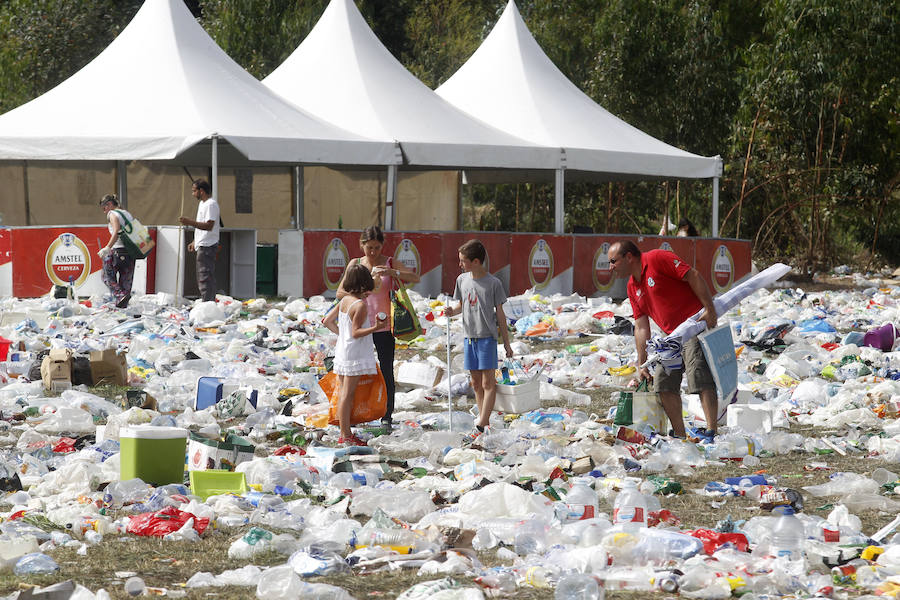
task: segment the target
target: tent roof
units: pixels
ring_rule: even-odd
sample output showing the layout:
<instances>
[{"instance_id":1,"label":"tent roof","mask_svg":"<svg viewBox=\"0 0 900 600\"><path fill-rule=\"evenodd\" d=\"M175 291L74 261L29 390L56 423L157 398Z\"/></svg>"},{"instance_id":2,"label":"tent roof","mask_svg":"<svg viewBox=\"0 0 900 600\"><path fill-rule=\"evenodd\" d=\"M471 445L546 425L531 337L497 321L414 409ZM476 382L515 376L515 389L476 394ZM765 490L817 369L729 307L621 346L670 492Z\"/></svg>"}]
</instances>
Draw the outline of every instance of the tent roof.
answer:
<instances>
[{"instance_id":1,"label":"tent roof","mask_svg":"<svg viewBox=\"0 0 900 600\"><path fill-rule=\"evenodd\" d=\"M257 161L382 165L399 162L395 143L386 137L375 141L346 131L307 114L276 95L227 56L195 20L181 0L146 0L134 19L106 49L80 71L40 97L0 116L0 159L71 160L105 160L172 159L216 134L250 160Z\"/></svg>"},{"instance_id":2,"label":"tent roof","mask_svg":"<svg viewBox=\"0 0 900 600\"><path fill-rule=\"evenodd\" d=\"M408 165L557 169L561 153L558 145L547 147L526 141L496 129L466 114L442 99L404 68L381 43L369 27L352 0L332 0L314 28L296 50L262 82L307 112L361 135L376 138L391 138L400 142Z\"/></svg>"},{"instance_id":3,"label":"tent roof","mask_svg":"<svg viewBox=\"0 0 900 600\"><path fill-rule=\"evenodd\" d=\"M565 169L615 174L691 178L706 178L720 175L720 158L698 156L669 145L648 135L614 116L576 87L551 61L533 38L513 1L508 4L493 30L467 62L448 80L436 90L437 94L468 113L503 130L538 144L565 148Z\"/></svg>"}]
</instances>

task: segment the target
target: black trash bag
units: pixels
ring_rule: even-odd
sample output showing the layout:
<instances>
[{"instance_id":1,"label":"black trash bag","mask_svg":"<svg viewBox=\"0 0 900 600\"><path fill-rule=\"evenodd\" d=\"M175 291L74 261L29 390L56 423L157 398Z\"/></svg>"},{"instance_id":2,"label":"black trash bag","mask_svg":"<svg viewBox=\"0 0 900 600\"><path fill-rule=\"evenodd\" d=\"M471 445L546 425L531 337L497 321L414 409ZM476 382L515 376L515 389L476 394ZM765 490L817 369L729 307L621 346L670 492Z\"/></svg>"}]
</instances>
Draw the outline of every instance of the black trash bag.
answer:
<instances>
[{"instance_id":1,"label":"black trash bag","mask_svg":"<svg viewBox=\"0 0 900 600\"><path fill-rule=\"evenodd\" d=\"M94 384L91 373L89 357L82 355L75 355L72 359L72 386L83 384L90 387Z\"/></svg>"}]
</instances>

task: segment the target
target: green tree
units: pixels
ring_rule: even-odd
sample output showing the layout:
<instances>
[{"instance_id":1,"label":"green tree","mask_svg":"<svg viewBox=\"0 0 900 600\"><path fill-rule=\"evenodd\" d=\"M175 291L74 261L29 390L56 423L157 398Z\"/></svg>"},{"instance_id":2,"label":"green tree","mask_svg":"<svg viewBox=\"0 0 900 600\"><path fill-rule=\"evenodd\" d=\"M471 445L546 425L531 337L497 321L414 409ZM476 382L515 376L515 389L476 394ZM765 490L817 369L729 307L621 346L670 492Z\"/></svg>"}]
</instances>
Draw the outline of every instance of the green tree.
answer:
<instances>
[{"instance_id":1,"label":"green tree","mask_svg":"<svg viewBox=\"0 0 900 600\"><path fill-rule=\"evenodd\" d=\"M818 1L786 0L766 5L766 37L747 51L747 67L741 73L743 91L740 108L734 121L731 168L734 205L722 229L740 235L753 232L757 252L770 256L796 256L810 270L839 260L873 243L876 226L882 230L877 248L898 258L896 209L888 201L897 188L899 140L897 126L900 64L896 53L900 40L895 4L878 0Z\"/></svg>"},{"instance_id":2,"label":"green tree","mask_svg":"<svg viewBox=\"0 0 900 600\"><path fill-rule=\"evenodd\" d=\"M142 2L138 0L9 0L0 7L0 112L5 112L49 90L76 72L99 54L118 34L136 13Z\"/></svg>"},{"instance_id":3,"label":"green tree","mask_svg":"<svg viewBox=\"0 0 900 600\"><path fill-rule=\"evenodd\" d=\"M409 70L430 88L434 89L438 87L458 70L475 51L486 36L499 15L495 2L486 0L424 0L416 2L406 23L406 35L408 39L408 51L400 59Z\"/></svg>"},{"instance_id":4,"label":"green tree","mask_svg":"<svg viewBox=\"0 0 900 600\"><path fill-rule=\"evenodd\" d=\"M255 77L264 78L283 62L302 42L315 25L329 4L329 0L308 0L301 2L294 0L200 0L202 25L223 50ZM394 56L403 56L407 49L407 40L404 29L411 2L402 0L388 3L371 0L364 0L356 4L376 35Z\"/></svg>"}]
</instances>

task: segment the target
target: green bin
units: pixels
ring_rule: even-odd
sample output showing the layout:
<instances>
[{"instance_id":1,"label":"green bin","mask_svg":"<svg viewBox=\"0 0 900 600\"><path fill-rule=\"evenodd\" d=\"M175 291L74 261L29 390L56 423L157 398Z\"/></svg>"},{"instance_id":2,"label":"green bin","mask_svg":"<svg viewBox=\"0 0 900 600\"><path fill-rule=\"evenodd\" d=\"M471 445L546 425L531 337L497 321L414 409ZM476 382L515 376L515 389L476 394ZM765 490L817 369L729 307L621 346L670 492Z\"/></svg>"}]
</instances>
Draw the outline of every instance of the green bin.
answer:
<instances>
[{"instance_id":1,"label":"green bin","mask_svg":"<svg viewBox=\"0 0 900 600\"><path fill-rule=\"evenodd\" d=\"M257 253L256 290L258 296L277 296L277 244L257 244Z\"/></svg>"},{"instance_id":2,"label":"green bin","mask_svg":"<svg viewBox=\"0 0 900 600\"><path fill-rule=\"evenodd\" d=\"M120 477L122 481L138 478L158 486L171 483L183 483L186 457L188 430L183 428L145 425L122 428L119 435L120 449Z\"/></svg>"}]
</instances>

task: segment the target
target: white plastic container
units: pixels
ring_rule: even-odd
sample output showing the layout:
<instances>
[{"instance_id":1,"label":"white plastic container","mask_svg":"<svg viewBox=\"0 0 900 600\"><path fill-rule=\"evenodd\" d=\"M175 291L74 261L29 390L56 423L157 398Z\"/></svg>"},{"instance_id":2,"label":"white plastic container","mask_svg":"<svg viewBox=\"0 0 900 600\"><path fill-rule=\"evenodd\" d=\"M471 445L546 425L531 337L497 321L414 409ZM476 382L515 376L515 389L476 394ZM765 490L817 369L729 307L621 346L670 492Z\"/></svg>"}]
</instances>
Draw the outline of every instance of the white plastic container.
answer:
<instances>
[{"instance_id":1,"label":"white plastic container","mask_svg":"<svg viewBox=\"0 0 900 600\"><path fill-rule=\"evenodd\" d=\"M746 405L736 404L727 406L726 423L729 428L739 428L748 432L762 432L769 433L773 427L772 413L766 405Z\"/></svg>"},{"instance_id":2,"label":"white plastic container","mask_svg":"<svg viewBox=\"0 0 900 600\"><path fill-rule=\"evenodd\" d=\"M614 525L622 525L632 528L642 528L647 526L647 505L646 500L637 487L637 483L633 480L629 479L624 482L622 491L618 494L614 502L613 521Z\"/></svg>"},{"instance_id":3,"label":"white plastic container","mask_svg":"<svg viewBox=\"0 0 900 600\"><path fill-rule=\"evenodd\" d=\"M494 410L502 412L519 414L540 408L540 381L533 380L528 382L512 385L498 383L496 387L497 392Z\"/></svg>"},{"instance_id":4,"label":"white plastic container","mask_svg":"<svg viewBox=\"0 0 900 600\"><path fill-rule=\"evenodd\" d=\"M788 506L782 509L782 513L776 522L772 532L771 545L771 554L778 557L786 557L792 560L799 560L803 558L803 550L806 538L805 529L802 523L796 516L792 507Z\"/></svg>"},{"instance_id":5,"label":"white plastic container","mask_svg":"<svg viewBox=\"0 0 900 600\"><path fill-rule=\"evenodd\" d=\"M573 480L573 486L566 496L562 506L564 509L561 515L563 521L568 522L595 518L598 513L598 497L595 491L591 488L592 478L588 477L578 477Z\"/></svg>"}]
</instances>

